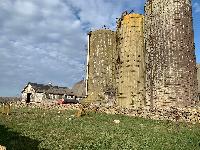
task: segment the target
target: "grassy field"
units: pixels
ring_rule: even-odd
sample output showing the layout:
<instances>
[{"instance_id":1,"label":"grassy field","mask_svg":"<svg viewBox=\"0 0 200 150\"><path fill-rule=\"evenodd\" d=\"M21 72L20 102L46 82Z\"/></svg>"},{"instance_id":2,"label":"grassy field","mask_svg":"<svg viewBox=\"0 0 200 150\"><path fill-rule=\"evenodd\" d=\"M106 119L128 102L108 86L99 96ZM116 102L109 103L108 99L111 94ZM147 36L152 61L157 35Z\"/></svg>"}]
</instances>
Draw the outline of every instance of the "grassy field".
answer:
<instances>
[{"instance_id":1,"label":"grassy field","mask_svg":"<svg viewBox=\"0 0 200 150\"><path fill-rule=\"evenodd\" d=\"M90 150L107 149L136 149L140 150L144 149L149 150L200 150L200 125L194 125L182 123L178 125L174 123L165 121L157 121L118 115L94 114L94 113L78 118L73 118L74 111L70 111L46 110L23 108L13 110L12 114L8 116L0 114L0 145L6 146L8 150L33 150L42 149L51 150L86 149ZM120 124L116 124L112 121L116 119L120 120Z\"/></svg>"}]
</instances>

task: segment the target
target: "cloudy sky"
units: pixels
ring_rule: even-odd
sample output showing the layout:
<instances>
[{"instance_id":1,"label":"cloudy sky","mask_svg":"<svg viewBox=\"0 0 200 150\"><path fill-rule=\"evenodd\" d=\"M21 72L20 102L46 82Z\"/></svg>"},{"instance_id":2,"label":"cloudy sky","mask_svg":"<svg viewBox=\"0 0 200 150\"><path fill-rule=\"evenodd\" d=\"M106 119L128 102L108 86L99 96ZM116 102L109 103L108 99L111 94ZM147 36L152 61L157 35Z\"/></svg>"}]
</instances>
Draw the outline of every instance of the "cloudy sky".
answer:
<instances>
[{"instance_id":1,"label":"cloudy sky","mask_svg":"<svg viewBox=\"0 0 200 150\"><path fill-rule=\"evenodd\" d=\"M104 25L112 29L115 27L116 18L120 16L122 12L126 10L130 11L133 10L138 13L143 13L143 6L146 0L0 0L0 96L14 96L19 95L22 88L28 81L47 84L50 82L55 85L72 87L71 86L76 82L84 78L85 69L84 65L86 56L87 32L92 29L93 30L100 28ZM200 42L198 36L200 33L200 16L200 0L193 0L193 11L195 36L196 50L200 50ZM200 62L200 51L196 51L197 57L197 62Z\"/></svg>"}]
</instances>

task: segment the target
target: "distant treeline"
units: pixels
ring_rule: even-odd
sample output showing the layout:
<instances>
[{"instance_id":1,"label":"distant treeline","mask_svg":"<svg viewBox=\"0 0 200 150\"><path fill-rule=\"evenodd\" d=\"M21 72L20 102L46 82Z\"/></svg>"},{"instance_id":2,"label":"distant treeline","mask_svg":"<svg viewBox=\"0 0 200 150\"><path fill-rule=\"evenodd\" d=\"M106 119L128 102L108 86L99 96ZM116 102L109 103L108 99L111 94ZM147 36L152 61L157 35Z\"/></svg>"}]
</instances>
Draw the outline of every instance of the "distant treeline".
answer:
<instances>
[{"instance_id":1,"label":"distant treeline","mask_svg":"<svg viewBox=\"0 0 200 150\"><path fill-rule=\"evenodd\" d=\"M19 101L21 100L21 97L0 97L0 103L5 102Z\"/></svg>"}]
</instances>

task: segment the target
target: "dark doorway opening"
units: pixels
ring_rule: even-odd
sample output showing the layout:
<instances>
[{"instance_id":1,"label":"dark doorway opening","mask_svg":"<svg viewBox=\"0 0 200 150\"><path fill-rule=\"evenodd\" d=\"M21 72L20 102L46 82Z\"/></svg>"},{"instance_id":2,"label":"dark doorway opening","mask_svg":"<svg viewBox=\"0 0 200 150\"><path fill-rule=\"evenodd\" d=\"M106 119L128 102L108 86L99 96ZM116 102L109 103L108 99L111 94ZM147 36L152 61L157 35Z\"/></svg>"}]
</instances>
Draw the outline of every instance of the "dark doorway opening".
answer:
<instances>
[{"instance_id":1,"label":"dark doorway opening","mask_svg":"<svg viewBox=\"0 0 200 150\"><path fill-rule=\"evenodd\" d=\"M27 93L27 98L26 103L30 103L31 97L31 93Z\"/></svg>"}]
</instances>

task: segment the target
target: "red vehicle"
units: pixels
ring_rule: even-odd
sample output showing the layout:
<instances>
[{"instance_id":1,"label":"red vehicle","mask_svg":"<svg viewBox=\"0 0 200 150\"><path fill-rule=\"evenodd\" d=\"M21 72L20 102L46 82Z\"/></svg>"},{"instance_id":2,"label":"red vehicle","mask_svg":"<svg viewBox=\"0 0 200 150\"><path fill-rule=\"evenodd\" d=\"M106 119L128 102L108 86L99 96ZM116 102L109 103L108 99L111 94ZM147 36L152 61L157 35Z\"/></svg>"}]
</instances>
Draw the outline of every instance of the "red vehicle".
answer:
<instances>
[{"instance_id":1,"label":"red vehicle","mask_svg":"<svg viewBox=\"0 0 200 150\"><path fill-rule=\"evenodd\" d=\"M57 104L61 105L62 104L64 103L64 99L59 99L58 101L57 99Z\"/></svg>"}]
</instances>

